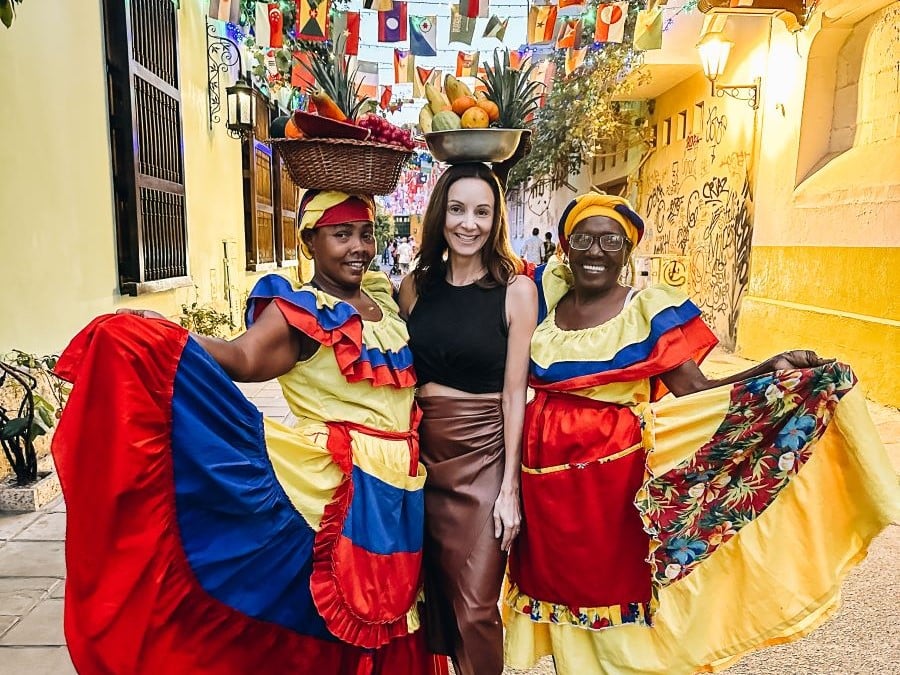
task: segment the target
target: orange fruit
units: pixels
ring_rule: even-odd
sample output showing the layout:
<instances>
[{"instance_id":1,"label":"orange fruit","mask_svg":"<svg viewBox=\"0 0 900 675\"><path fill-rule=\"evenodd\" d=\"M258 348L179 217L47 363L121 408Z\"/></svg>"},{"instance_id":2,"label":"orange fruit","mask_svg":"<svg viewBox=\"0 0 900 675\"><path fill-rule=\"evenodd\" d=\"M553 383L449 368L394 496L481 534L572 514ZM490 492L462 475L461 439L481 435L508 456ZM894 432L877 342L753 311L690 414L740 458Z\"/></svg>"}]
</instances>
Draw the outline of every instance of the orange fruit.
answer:
<instances>
[{"instance_id":1,"label":"orange fruit","mask_svg":"<svg viewBox=\"0 0 900 675\"><path fill-rule=\"evenodd\" d=\"M488 114L484 109L475 105L464 112L461 118L461 124L462 128L469 129L487 128L490 122Z\"/></svg>"},{"instance_id":2,"label":"orange fruit","mask_svg":"<svg viewBox=\"0 0 900 675\"><path fill-rule=\"evenodd\" d=\"M299 129L293 119L292 117L285 125L284 136L287 138L297 139L305 137L304 136L303 132Z\"/></svg>"},{"instance_id":3,"label":"orange fruit","mask_svg":"<svg viewBox=\"0 0 900 675\"><path fill-rule=\"evenodd\" d=\"M498 121L499 116L499 108L496 103L488 99L482 99L477 101L476 105L487 113L490 122Z\"/></svg>"},{"instance_id":4,"label":"orange fruit","mask_svg":"<svg viewBox=\"0 0 900 675\"><path fill-rule=\"evenodd\" d=\"M470 96L463 95L457 98L452 102L451 107L454 113L461 116L469 109L476 105L476 100Z\"/></svg>"}]
</instances>

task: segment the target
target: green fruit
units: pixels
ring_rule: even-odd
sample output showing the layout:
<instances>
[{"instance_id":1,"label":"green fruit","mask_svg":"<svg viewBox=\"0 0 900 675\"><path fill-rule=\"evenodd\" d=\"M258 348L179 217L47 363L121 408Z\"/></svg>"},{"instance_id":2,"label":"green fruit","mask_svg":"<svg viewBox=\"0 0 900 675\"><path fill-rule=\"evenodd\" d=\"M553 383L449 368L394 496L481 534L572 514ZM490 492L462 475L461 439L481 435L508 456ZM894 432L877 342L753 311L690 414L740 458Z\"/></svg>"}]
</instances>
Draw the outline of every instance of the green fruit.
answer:
<instances>
[{"instance_id":1,"label":"green fruit","mask_svg":"<svg viewBox=\"0 0 900 675\"><path fill-rule=\"evenodd\" d=\"M439 131L461 129L461 122L460 117L453 112L448 110L436 114L432 121L432 130L436 132Z\"/></svg>"}]
</instances>

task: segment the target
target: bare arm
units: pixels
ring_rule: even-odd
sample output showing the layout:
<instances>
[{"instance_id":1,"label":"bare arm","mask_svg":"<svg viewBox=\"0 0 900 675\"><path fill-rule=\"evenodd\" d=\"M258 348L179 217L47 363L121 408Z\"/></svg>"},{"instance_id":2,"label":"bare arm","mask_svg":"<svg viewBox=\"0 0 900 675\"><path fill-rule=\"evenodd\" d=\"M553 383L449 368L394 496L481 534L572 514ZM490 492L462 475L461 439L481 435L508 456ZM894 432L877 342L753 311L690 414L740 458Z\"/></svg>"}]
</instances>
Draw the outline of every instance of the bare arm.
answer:
<instances>
[{"instance_id":1,"label":"bare arm","mask_svg":"<svg viewBox=\"0 0 900 675\"><path fill-rule=\"evenodd\" d=\"M521 463L521 445L523 430L531 338L537 322L537 292L534 283L526 276L517 276L508 289L506 303L508 322L507 354L502 399L505 464L500 493L494 507L495 537L501 538L501 550L508 550L520 527L521 517L519 492Z\"/></svg>"},{"instance_id":2,"label":"bare arm","mask_svg":"<svg viewBox=\"0 0 900 675\"><path fill-rule=\"evenodd\" d=\"M667 388L677 397L737 382L778 370L816 367L834 362L834 359L823 359L810 350L793 350L776 355L754 367L724 378L716 379L707 378L700 370L697 364L691 360L661 375L660 378Z\"/></svg>"},{"instance_id":3,"label":"bare arm","mask_svg":"<svg viewBox=\"0 0 900 675\"><path fill-rule=\"evenodd\" d=\"M292 328L273 301L262 313L254 324L244 333L230 341L192 333L192 337L199 343L233 380L244 382L266 381L282 375L291 370L300 359L312 354L317 346L313 340ZM130 313L151 318L166 318L148 310L119 310L119 313Z\"/></svg>"},{"instance_id":4,"label":"bare arm","mask_svg":"<svg viewBox=\"0 0 900 675\"><path fill-rule=\"evenodd\" d=\"M398 297L399 313L404 320L408 320L417 300L417 295L413 277L411 274L404 277L401 282Z\"/></svg>"}]
</instances>

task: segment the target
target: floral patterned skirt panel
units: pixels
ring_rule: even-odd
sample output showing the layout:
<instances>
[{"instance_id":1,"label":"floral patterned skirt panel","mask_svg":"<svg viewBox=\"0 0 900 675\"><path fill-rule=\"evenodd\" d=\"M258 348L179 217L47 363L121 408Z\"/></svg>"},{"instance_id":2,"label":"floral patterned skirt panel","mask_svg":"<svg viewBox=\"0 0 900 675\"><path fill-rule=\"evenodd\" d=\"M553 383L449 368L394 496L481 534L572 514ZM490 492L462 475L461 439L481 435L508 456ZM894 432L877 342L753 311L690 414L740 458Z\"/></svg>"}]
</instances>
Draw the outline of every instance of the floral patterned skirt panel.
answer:
<instances>
[{"instance_id":1,"label":"floral patterned skirt panel","mask_svg":"<svg viewBox=\"0 0 900 675\"><path fill-rule=\"evenodd\" d=\"M840 584L847 572L865 556L870 540L900 515L897 481L849 368L840 363L819 368L779 372L689 396L623 410L634 419L642 452L627 454L625 436L611 423L617 416L585 400L582 411L535 416L536 398L528 417L522 488L527 526L514 551L504 609L507 628L506 657L508 667L527 668L543 655L553 654L559 675L655 673L671 675L722 670L752 650L801 638L827 619L839 605ZM616 540L598 538L595 520L604 517L593 502L559 507L565 500L580 501L589 491L578 483L582 472L613 466L634 455L647 458L638 481L625 469L616 478L636 489L620 496L639 522ZM549 490L529 477L552 463L535 452L535 438L549 439L542 422L557 430L577 416L595 451L593 464L585 453L556 473L573 475L572 484ZM593 559L608 567L584 576L585 584L569 576L565 595L551 593L555 581L544 579L533 563L556 557L555 569ZM626 564L644 576L649 593L628 603L612 591L630 573L615 568ZM633 552L615 559L621 546L642 534L646 548L639 562ZM566 543L543 534L553 528L565 531ZM597 444L599 427L607 429L609 443ZM607 484L597 480L594 492L605 493ZM548 501L558 505L551 511L536 505Z\"/></svg>"}]
</instances>

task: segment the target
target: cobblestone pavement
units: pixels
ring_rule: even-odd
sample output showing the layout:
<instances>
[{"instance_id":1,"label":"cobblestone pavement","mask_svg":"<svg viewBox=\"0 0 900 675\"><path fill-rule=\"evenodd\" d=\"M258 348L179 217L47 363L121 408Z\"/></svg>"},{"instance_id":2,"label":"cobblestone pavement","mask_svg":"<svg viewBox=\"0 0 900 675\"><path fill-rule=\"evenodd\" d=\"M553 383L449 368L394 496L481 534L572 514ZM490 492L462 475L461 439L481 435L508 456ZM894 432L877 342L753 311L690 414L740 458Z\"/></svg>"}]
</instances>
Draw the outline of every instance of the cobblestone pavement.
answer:
<instances>
[{"instance_id":1,"label":"cobblestone pavement","mask_svg":"<svg viewBox=\"0 0 900 675\"><path fill-rule=\"evenodd\" d=\"M0 513L0 675L68 675L75 672L69 659L62 628L65 567L64 562L65 506L61 500L37 513L15 515ZM844 605L834 619L804 640L753 654L727 671L728 675L834 675L900 673L900 632L898 602L900 592L900 527L890 527L873 543L868 558L850 574L843 588ZM870 403L870 410L896 469L900 472L900 411ZM290 417L276 382L240 386L265 415L279 419ZM716 351L705 364L706 371L718 374L742 369L750 363ZM506 670L507 675L552 675L551 660L545 659L529 671Z\"/></svg>"}]
</instances>

